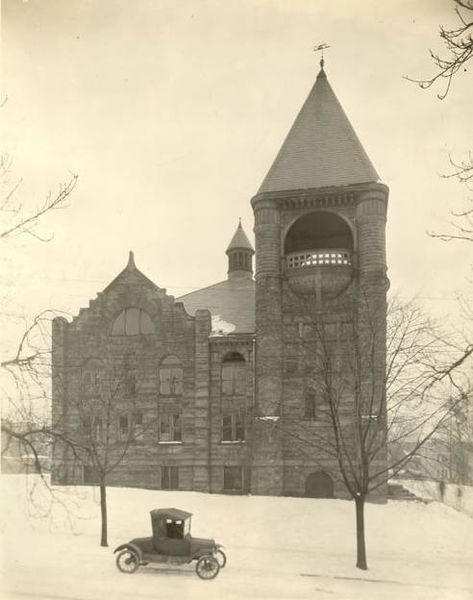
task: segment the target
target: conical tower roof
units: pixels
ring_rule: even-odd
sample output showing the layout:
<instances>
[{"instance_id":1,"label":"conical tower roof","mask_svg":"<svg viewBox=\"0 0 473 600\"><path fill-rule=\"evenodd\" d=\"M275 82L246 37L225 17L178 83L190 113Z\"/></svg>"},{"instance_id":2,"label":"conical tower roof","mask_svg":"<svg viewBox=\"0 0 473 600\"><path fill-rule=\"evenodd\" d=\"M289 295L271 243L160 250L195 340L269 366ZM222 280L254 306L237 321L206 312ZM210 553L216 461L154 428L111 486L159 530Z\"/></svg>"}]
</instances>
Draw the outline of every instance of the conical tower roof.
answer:
<instances>
[{"instance_id":1,"label":"conical tower roof","mask_svg":"<svg viewBox=\"0 0 473 600\"><path fill-rule=\"evenodd\" d=\"M251 250L252 253L254 253L254 250L241 224L241 219L238 226L228 247L227 248L226 253L228 254L229 251L237 249L242 249Z\"/></svg>"},{"instance_id":2,"label":"conical tower roof","mask_svg":"<svg viewBox=\"0 0 473 600\"><path fill-rule=\"evenodd\" d=\"M330 187L379 181L379 177L330 85L325 72L322 66L316 81L258 192L262 193L289 190Z\"/></svg>"}]
</instances>

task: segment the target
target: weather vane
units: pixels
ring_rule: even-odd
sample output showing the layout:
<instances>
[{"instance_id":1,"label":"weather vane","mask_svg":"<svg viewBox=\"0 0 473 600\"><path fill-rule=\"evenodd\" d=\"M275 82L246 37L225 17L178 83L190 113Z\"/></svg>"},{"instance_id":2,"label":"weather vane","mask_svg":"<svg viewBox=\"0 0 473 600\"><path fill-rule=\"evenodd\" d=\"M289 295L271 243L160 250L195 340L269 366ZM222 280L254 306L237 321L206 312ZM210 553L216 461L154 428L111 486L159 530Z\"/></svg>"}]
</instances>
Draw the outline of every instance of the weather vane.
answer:
<instances>
[{"instance_id":1,"label":"weather vane","mask_svg":"<svg viewBox=\"0 0 473 600\"><path fill-rule=\"evenodd\" d=\"M321 56L320 65L322 69L324 66L324 50L330 48L330 46L326 43L324 42L316 46L314 46L313 51L316 52L321 52Z\"/></svg>"}]
</instances>

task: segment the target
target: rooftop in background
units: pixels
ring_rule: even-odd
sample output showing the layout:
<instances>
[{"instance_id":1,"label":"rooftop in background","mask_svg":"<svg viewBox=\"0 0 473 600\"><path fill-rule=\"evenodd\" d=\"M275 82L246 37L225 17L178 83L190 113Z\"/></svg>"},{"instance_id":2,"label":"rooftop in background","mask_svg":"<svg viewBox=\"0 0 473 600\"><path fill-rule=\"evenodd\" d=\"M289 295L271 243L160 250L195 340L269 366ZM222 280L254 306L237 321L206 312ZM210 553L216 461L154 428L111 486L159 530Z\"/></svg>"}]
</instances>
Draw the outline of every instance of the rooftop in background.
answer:
<instances>
[{"instance_id":1,"label":"rooftop in background","mask_svg":"<svg viewBox=\"0 0 473 600\"><path fill-rule=\"evenodd\" d=\"M255 329L255 284L252 271L251 260L254 250L240 222L234 235L226 251L229 259L228 279L207 287L185 295L176 300L183 302L187 312L193 316L198 309L208 309L212 316L212 331L213 335L233 333L253 333Z\"/></svg>"},{"instance_id":2,"label":"rooftop in background","mask_svg":"<svg viewBox=\"0 0 473 600\"><path fill-rule=\"evenodd\" d=\"M325 72L322 66L316 81L261 186L258 193L337 186L374 182L379 181L379 177L330 85Z\"/></svg>"}]
</instances>

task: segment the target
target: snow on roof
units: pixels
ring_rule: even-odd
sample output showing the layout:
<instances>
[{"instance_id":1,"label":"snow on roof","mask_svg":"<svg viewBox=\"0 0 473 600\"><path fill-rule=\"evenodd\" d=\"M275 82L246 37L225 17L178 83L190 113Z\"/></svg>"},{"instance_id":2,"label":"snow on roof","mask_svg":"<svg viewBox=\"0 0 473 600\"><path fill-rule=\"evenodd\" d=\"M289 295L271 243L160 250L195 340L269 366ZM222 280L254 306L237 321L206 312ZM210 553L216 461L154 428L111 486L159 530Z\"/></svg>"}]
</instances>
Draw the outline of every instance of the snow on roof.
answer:
<instances>
[{"instance_id":1,"label":"snow on roof","mask_svg":"<svg viewBox=\"0 0 473 600\"><path fill-rule=\"evenodd\" d=\"M226 321L219 316L221 315L212 316L212 336L225 335L232 333L236 328L235 324Z\"/></svg>"},{"instance_id":2,"label":"snow on roof","mask_svg":"<svg viewBox=\"0 0 473 600\"><path fill-rule=\"evenodd\" d=\"M255 280L243 277L227 280L182 296L177 300L183 303L187 312L193 316L198 309L208 309L212 315L212 330L218 334L218 328L222 329L222 334L235 333L253 333L255 329Z\"/></svg>"}]
</instances>

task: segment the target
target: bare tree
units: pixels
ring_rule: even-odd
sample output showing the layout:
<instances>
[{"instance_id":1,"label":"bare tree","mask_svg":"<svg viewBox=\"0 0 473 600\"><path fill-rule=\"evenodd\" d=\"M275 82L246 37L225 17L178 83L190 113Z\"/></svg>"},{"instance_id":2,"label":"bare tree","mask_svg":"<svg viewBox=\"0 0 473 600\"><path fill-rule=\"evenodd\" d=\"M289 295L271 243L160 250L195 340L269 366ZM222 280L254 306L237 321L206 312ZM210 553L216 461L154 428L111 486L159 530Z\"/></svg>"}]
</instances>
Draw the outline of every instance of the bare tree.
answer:
<instances>
[{"instance_id":1,"label":"bare tree","mask_svg":"<svg viewBox=\"0 0 473 600\"><path fill-rule=\"evenodd\" d=\"M311 457L324 470L330 465L330 471L344 486L356 505L356 567L367 570L364 512L365 501L387 486L388 480L403 469L422 447L445 424L464 396L463 385L457 373L473 353L473 345L466 349L452 345L413 303L392 302L388 311L386 368L380 368L375 354L382 351L386 333L374 317L370 327L359 329L356 316L333 333L322 323L315 325L311 351L312 367L308 375L304 401L305 420L292 413L283 415L277 426L295 451ZM404 444L405 450L401 455L388 452L389 445ZM455 394L446 394L446 388L457 390Z\"/></svg>"},{"instance_id":2,"label":"bare tree","mask_svg":"<svg viewBox=\"0 0 473 600\"><path fill-rule=\"evenodd\" d=\"M68 180L60 184L56 192L49 192L41 204L33 208L28 208L18 197L23 182L23 178L11 179L12 159L6 154L1 154L0 159L0 186L2 190L0 201L0 239L4 239L19 235L29 235L43 242L51 241L52 234L47 235L38 230L45 216L53 211L65 208L68 200L77 183L78 178L77 174L71 174Z\"/></svg>"},{"instance_id":3,"label":"bare tree","mask_svg":"<svg viewBox=\"0 0 473 600\"><path fill-rule=\"evenodd\" d=\"M50 364L50 356L45 341L49 339L50 318L58 315L58 311L46 310L37 315L30 324L26 324L19 343L13 342L9 358L0 365L0 369L5 376L5 383L2 389L2 454L7 453L11 444L16 446L20 457L32 463L32 468L42 476L45 483L44 471L49 468L45 463L45 447L50 445L51 438L49 434L50 422L48 415ZM5 153L0 156L0 240L7 244L14 238L20 236L32 237L35 241L48 242L52 240L53 234L44 230L44 226L48 216L52 212L67 207L70 197L78 182L77 174L72 173L68 179L59 184L56 191L47 193L43 201L35 206L31 198L21 197L23 178L15 178L12 172L12 158ZM51 495L52 502L62 502L58 496ZM8 313L1 313L6 320L12 318ZM8 101L5 97L0 107Z\"/></svg>"},{"instance_id":4,"label":"bare tree","mask_svg":"<svg viewBox=\"0 0 473 600\"><path fill-rule=\"evenodd\" d=\"M43 446L48 443L52 449L52 473L53 483L86 484L99 487L101 514L101 546L108 546L107 487L111 475L122 465L128 452L145 434L145 428L154 428L156 421L148 418L145 424L137 400L137 386L135 370L128 357L91 358L68 366L67 371L55 369L52 361L50 328L52 319L59 316L50 310L35 319L25 332L15 356L1 365L8 370L16 392L9 399L9 411L23 427L17 428L9 420L2 420L2 434L24 448L26 454L32 457L36 471L41 476L54 498L57 491L45 477L45 467L41 455ZM62 377L74 382L73 391L60 405L59 410L55 410L55 403L51 414L51 370L53 370L53 386L62 384Z\"/></svg>"},{"instance_id":5,"label":"bare tree","mask_svg":"<svg viewBox=\"0 0 473 600\"><path fill-rule=\"evenodd\" d=\"M408 77L407 79L416 83L423 89L427 89L439 82L445 82L445 88L442 92L438 94L438 98L442 100L447 96L451 86L453 78L458 72L462 70L466 72L466 64L473 56L473 4L472 0L452 0L455 7L455 11L458 22L457 26L452 28L447 28L441 25L439 34L444 44L446 50L446 54L442 55L430 49L429 52L437 72L429 78L425 79L416 79Z\"/></svg>"},{"instance_id":6,"label":"bare tree","mask_svg":"<svg viewBox=\"0 0 473 600\"><path fill-rule=\"evenodd\" d=\"M74 481L74 471L80 467L79 480L89 484L99 486L100 492L101 520L101 546L108 546L107 505L107 486L111 475L123 462L127 453L133 445L141 440L145 432L143 418L136 401L136 377L127 360L117 360L90 359L70 370L68 378L78 378L77 393L67 398L67 413L55 414L54 409L51 431L56 440L53 456L53 470L58 469L66 476L66 482ZM145 426L150 427L152 423L148 420Z\"/></svg>"},{"instance_id":7,"label":"bare tree","mask_svg":"<svg viewBox=\"0 0 473 600\"><path fill-rule=\"evenodd\" d=\"M416 83L423 89L428 89L440 82L445 82L444 90L436 96L443 101L449 93L454 77L462 72L467 72L466 64L473 58L473 0L453 0L458 26L449 28L440 25L440 37L444 45L446 54L442 54L429 50L436 72L430 78L422 79L406 78ZM473 242L473 210L470 198L463 209L451 212L452 220L450 224L452 228L451 233L431 233L431 237L436 237L444 241L459 240ZM456 179L459 183L466 184L471 192L469 185L473 180L473 157L470 151L466 158L460 160L449 157L450 172L442 177Z\"/></svg>"}]
</instances>

